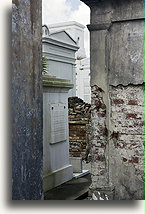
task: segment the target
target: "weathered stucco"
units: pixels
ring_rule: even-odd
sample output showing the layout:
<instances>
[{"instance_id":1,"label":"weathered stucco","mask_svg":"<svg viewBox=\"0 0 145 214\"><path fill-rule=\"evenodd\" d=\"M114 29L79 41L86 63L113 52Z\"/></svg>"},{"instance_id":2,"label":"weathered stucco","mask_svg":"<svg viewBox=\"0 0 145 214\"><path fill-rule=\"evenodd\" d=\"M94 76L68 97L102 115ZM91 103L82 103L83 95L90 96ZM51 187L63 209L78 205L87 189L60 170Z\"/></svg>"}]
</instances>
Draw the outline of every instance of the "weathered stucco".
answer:
<instances>
[{"instance_id":1,"label":"weathered stucco","mask_svg":"<svg viewBox=\"0 0 145 214\"><path fill-rule=\"evenodd\" d=\"M41 71L41 4L41 0L36 1L32 0L13 0L12 27L12 182L12 200L40 200L42 197L42 169L43 153L42 130L42 94Z\"/></svg>"},{"instance_id":2,"label":"weathered stucco","mask_svg":"<svg viewBox=\"0 0 145 214\"><path fill-rule=\"evenodd\" d=\"M135 20L137 21L115 22L114 22L112 26L110 28L108 33L109 47L109 60L108 58L109 63L108 67L109 73L109 83L110 85L114 85L116 86L120 84L124 85L133 84L142 84L143 82L143 46L144 48L143 41L143 29L144 21L142 20Z\"/></svg>"},{"instance_id":3,"label":"weathered stucco","mask_svg":"<svg viewBox=\"0 0 145 214\"><path fill-rule=\"evenodd\" d=\"M110 179L114 185L116 190L115 193L115 199L143 199L143 184L144 186L143 178L143 174L144 166L143 168L144 159L143 136L143 124L144 126L143 117L143 85L129 85L127 86L110 87L109 96L111 101L110 114L110 124L112 128L113 132L110 136L109 145L110 143L109 150L110 155L109 160L110 171L109 173Z\"/></svg>"},{"instance_id":4,"label":"weathered stucco","mask_svg":"<svg viewBox=\"0 0 145 214\"><path fill-rule=\"evenodd\" d=\"M143 199L143 114L143 35L144 31L143 22L143 0L123 0L119 1L107 0L102 1L100 0L81 0L91 7L91 22L88 26L90 31L91 45L90 47L91 51L91 76L92 98L92 104L94 107L91 112L92 118L93 135L92 153L96 158L98 154L103 154L103 158L99 159L95 158L92 162L93 183L92 184L91 191L95 193L95 191L100 190L106 192L109 188L113 196L108 197L111 199L124 200L131 199ZM101 103L105 104L105 114L101 115L102 107ZM99 175L99 169L104 168L102 173ZM98 88L102 92L98 94ZM102 165L99 164L102 159ZM102 131L106 128L105 132Z\"/></svg>"}]
</instances>

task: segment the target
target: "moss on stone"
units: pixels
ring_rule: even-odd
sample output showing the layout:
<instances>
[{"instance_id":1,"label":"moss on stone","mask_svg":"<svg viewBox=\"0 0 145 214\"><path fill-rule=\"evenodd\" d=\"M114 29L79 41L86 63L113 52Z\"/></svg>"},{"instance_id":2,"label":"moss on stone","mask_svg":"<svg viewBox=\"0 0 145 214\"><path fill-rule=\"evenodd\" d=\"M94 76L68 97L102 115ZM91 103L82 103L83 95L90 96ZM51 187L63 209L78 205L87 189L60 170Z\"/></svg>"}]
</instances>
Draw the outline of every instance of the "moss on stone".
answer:
<instances>
[{"instance_id":1,"label":"moss on stone","mask_svg":"<svg viewBox=\"0 0 145 214\"><path fill-rule=\"evenodd\" d=\"M45 74L44 76L43 74L43 86L46 87L50 87L65 88L73 88L74 85L72 83L71 84L69 80L57 78L56 76L53 76Z\"/></svg>"}]
</instances>

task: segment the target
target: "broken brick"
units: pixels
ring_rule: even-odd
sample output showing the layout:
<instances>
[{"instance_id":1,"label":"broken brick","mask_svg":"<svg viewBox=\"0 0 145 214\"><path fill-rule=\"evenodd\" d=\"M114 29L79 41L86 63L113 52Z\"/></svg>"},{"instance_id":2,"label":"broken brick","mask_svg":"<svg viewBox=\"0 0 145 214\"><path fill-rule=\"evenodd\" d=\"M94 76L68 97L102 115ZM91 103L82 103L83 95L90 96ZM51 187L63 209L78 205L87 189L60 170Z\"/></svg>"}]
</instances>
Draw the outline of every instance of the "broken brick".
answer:
<instances>
[{"instance_id":1,"label":"broken brick","mask_svg":"<svg viewBox=\"0 0 145 214\"><path fill-rule=\"evenodd\" d=\"M133 113L130 113L126 114L126 119L131 118L136 118L137 116L138 115Z\"/></svg>"},{"instance_id":2,"label":"broken brick","mask_svg":"<svg viewBox=\"0 0 145 214\"><path fill-rule=\"evenodd\" d=\"M137 100L129 100L128 103L128 105L138 105L138 104Z\"/></svg>"},{"instance_id":3,"label":"broken brick","mask_svg":"<svg viewBox=\"0 0 145 214\"><path fill-rule=\"evenodd\" d=\"M115 105L122 104L125 102L121 99L114 99L113 102Z\"/></svg>"}]
</instances>

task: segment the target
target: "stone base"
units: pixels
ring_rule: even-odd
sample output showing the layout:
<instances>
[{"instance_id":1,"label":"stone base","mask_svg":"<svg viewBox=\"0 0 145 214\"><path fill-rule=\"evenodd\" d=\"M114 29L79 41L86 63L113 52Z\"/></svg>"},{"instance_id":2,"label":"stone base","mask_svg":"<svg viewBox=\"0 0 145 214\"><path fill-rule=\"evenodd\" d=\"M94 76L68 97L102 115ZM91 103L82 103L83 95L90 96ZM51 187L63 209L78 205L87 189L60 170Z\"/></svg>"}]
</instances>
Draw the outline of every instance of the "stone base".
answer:
<instances>
[{"instance_id":1,"label":"stone base","mask_svg":"<svg viewBox=\"0 0 145 214\"><path fill-rule=\"evenodd\" d=\"M73 173L81 173L82 171L82 158L80 157L70 157L69 160L70 158L70 162L73 167Z\"/></svg>"},{"instance_id":2,"label":"stone base","mask_svg":"<svg viewBox=\"0 0 145 214\"><path fill-rule=\"evenodd\" d=\"M88 174L90 174L89 170L82 170L82 172L80 173L73 173L73 177L77 179L82 177Z\"/></svg>"},{"instance_id":3,"label":"stone base","mask_svg":"<svg viewBox=\"0 0 145 214\"><path fill-rule=\"evenodd\" d=\"M45 192L64 183L72 179L73 175L73 170L72 165L69 165L65 167L52 172L48 174L43 177L43 191Z\"/></svg>"}]
</instances>

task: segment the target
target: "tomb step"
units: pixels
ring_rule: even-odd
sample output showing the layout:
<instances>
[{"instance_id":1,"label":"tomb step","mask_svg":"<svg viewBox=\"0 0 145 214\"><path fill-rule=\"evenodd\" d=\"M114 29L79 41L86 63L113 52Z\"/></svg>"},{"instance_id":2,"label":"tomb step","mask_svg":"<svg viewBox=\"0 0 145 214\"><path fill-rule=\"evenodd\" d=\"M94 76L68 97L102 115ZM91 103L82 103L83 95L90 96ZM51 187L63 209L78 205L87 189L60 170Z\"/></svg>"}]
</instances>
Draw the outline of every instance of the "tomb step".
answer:
<instances>
[{"instance_id":1,"label":"tomb step","mask_svg":"<svg viewBox=\"0 0 145 214\"><path fill-rule=\"evenodd\" d=\"M87 174L85 174L80 177L77 178L75 177L69 181L59 186L48 191L44 194L44 200L76 200L85 194L89 191L89 187L91 184L91 174L89 173Z\"/></svg>"}]
</instances>

